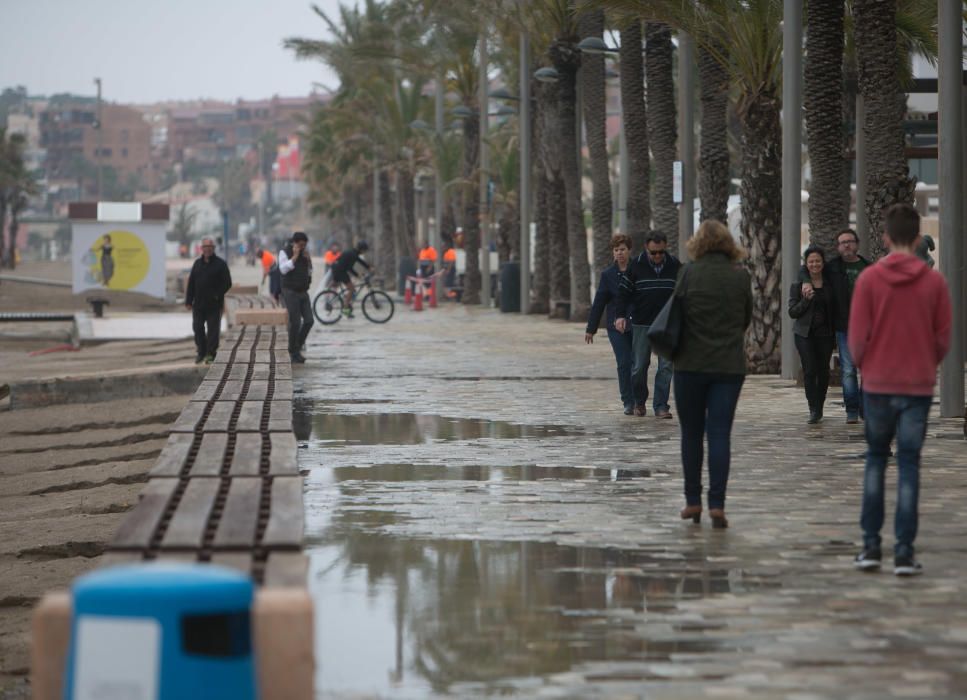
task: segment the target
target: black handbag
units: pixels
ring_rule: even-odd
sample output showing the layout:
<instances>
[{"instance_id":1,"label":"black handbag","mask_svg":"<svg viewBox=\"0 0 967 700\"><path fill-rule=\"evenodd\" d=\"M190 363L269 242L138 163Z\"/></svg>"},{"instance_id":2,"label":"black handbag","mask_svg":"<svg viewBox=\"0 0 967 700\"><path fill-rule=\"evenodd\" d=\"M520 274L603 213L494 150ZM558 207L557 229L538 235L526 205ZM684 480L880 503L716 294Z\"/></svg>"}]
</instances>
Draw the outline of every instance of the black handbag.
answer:
<instances>
[{"instance_id":1,"label":"black handbag","mask_svg":"<svg viewBox=\"0 0 967 700\"><path fill-rule=\"evenodd\" d=\"M686 263L683 273L681 286L667 301L650 326L647 335L652 349L661 357L668 360L672 360L679 347L684 321L684 298L686 290L686 282L689 267Z\"/></svg>"}]
</instances>

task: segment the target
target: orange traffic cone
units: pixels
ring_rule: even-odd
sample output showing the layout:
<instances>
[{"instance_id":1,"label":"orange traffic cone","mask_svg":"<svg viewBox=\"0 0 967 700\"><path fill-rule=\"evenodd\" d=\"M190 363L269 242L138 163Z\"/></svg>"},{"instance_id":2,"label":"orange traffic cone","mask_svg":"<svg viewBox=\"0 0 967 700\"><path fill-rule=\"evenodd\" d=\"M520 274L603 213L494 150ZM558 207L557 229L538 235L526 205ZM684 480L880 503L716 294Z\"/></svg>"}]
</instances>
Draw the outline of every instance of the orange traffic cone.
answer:
<instances>
[{"instance_id":1,"label":"orange traffic cone","mask_svg":"<svg viewBox=\"0 0 967 700\"><path fill-rule=\"evenodd\" d=\"M404 301L405 304L409 305L412 300L412 296L411 283L407 280L405 284Z\"/></svg>"},{"instance_id":2,"label":"orange traffic cone","mask_svg":"<svg viewBox=\"0 0 967 700\"><path fill-rule=\"evenodd\" d=\"M412 311L423 311L423 298L422 289L413 294L413 302Z\"/></svg>"},{"instance_id":3,"label":"orange traffic cone","mask_svg":"<svg viewBox=\"0 0 967 700\"><path fill-rule=\"evenodd\" d=\"M431 281L430 290L429 303L429 307L432 309L437 308L438 304L437 299L437 278L433 277Z\"/></svg>"}]
</instances>

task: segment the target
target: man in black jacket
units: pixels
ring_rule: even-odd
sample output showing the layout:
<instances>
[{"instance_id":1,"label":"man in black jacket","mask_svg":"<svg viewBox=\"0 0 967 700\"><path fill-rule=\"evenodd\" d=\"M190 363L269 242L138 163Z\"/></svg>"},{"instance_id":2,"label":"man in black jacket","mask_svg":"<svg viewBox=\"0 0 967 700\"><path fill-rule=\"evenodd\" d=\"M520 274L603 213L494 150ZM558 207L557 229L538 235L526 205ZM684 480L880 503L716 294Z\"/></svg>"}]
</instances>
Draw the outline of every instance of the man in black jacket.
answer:
<instances>
[{"instance_id":1,"label":"man in black jacket","mask_svg":"<svg viewBox=\"0 0 967 700\"><path fill-rule=\"evenodd\" d=\"M872 263L858 254L858 235L851 229L845 229L836 236L838 255L827 260L823 274L829 278L835 304L834 327L839 354L841 370L841 379L847 423L858 423L861 399L857 377L857 370L848 347L848 325L852 295L856 280L862 271ZM807 288L811 289L809 274L804 265L800 271L800 281L804 295Z\"/></svg>"},{"instance_id":2,"label":"man in black jacket","mask_svg":"<svg viewBox=\"0 0 967 700\"><path fill-rule=\"evenodd\" d=\"M278 258L278 265L282 278L282 294L288 314L288 349L292 363L304 363L305 359L301 353L301 349L313 324L313 316L308 291L311 285L312 265L310 255L307 249L308 238L304 232L296 231L290 241L280 252Z\"/></svg>"},{"instance_id":3,"label":"man in black jacket","mask_svg":"<svg viewBox=\"0 0 967 700\"><path fill-rule=\"evenodd\" d=\"M222 311L225 295L232 285L232 281L229 269L224 260L215 255L215 245L212 238L204 238L201 245L202 256L195 261L189 275L185 299L185 307L192 311L193 321L192 325L197 352L196 363L205 362L209 365L213 360L218 347Z\"/></svg>"},{"instance_id":4,"label":"man in black jacket","mask_svg":"<svg viewBox=\"0 0 967 700\"><path fill-rule=\"evenodd\" d=\"M646 239L646 250L631 261L620 282L615 314L615 328L623 333L633 329L633 354L632 381L636 404L634 410L635 416L643 416L647 413L645 405L648 397L647 374L650 363L651 349L647 333L654 320L674 291L678 272L681 265L680 261L667 253L667 236L659 231L650 231ZM664 358L659 357L654 389L653 407L656 418L671 418L668 401L673 370L672 363Z\"/></svg>"}]
</instances>

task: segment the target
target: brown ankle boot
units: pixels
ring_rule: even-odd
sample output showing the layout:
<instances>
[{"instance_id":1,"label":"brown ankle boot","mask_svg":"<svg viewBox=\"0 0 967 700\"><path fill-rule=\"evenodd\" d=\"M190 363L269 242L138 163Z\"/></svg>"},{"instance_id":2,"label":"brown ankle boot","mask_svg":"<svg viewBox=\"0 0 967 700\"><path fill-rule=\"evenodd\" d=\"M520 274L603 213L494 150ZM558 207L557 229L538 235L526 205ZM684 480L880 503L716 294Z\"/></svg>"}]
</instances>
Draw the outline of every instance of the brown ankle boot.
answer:
<instances>
[{"instance_id":1,"label":"brown ankle boot","mask_svg":"<svg viewBox=\"0 0 967 700\"><path fill-rule=\"evenodd\" d=\"M702 505L688 505L680 511L680 516L682 520L692 519L693 523L700 523L702 511Z\"/></svg>"},{"instance_id":2,"label":"brown ankle boot","mask_svg":"<svg viewBox=\"0 0 967 700\"><path fill-rule=\"evenodd\" d=\"M724 509L709 509L709 515L712 521L712 527L715 529L724 529L728 527L728 521L725 515Z\"/></svg>"}]
</instances>

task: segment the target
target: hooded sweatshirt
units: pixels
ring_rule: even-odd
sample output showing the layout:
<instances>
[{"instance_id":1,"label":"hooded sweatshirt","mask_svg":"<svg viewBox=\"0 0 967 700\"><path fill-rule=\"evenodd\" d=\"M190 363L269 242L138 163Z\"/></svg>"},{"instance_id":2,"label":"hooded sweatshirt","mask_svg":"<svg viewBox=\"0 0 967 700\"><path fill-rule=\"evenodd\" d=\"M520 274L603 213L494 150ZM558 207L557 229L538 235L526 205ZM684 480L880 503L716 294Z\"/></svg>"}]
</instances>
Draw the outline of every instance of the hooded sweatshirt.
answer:
<instances>
[{"instance_id":1,"label":"hooded sweatshirt","mask_svg":"<svg viewBox=\"0 0 967 700\"><path fill-rule=\"evenodd\" d=\"M892 253L867 269L857 280L852 300L849 321L849 347L855 363L862 371L864 392L916 396L932 396L937 368L949 348L951 332L951 306L948 288L941 274L929 268L923 261L911 254Z\"/></svg>"}]
</instances>

